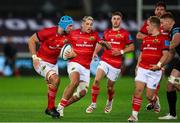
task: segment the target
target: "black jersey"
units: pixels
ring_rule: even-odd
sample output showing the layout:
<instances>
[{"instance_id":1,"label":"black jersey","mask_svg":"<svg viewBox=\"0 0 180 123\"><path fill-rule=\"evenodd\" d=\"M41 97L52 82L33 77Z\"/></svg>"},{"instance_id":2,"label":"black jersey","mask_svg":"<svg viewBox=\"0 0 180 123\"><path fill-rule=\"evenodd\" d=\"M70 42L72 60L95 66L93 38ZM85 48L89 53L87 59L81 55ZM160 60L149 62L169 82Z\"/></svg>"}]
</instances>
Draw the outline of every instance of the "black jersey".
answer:
<instances>
[{"instance_id":1,"label":"black jersey","mask_svg":"<svg viewBox=\"0 0 180 123\"><path fill-rule=\"evenodd\" d=\"M180 26L179 26L176 24L174 24L173 27L170 32L170 36L169 34L171 41L172 39L174 34L179 33L180 33ZM179 45L175 47L175 49L179 57L180 57L180 43ZM179 40L180 40L180 39L179 38Z\"/></svg>"}]
</instances>

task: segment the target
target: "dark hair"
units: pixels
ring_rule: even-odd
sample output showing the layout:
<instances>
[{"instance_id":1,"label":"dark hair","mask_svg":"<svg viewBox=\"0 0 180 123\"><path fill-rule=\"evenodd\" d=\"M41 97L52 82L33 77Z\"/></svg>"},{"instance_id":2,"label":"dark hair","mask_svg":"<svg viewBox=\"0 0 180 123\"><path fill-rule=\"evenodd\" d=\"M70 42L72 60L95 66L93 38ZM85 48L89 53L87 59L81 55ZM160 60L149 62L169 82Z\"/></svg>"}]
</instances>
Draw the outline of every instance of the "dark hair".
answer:
<instances>
[{"instance_id":1,"label":"dark hair","mask_svg":"<svg viewBox=\"0 0 180 123\"><path fill-rule=\"evenodd\" d=\"M117 11L113 12L112 13L112 17L116 15L120 16L122 19L123 16L121 12Z\"/></svg>"},{"instance_id":2,"label":"dark hair","mask_svg":"<svg viewBox=\"0 0 180 123\"><path fill-rule=\"evenodd\" d=\"M149 22L154 24L155 25L159 28L160 26L160 19L156 16L150 16L148 19Z\"/></svg>"},{"instance_id":3,"label":"dark hair","mask_svg":"<svg viewBox=\"0 0 180 123\"><path fill-rule=\"evenodd\" d=\"M161 1L160 0L157 4L156 2L155 8L159 7L160 6L165 8L166 11L166 6L165 2Z\"/></svg>"},{"instance_id":4,"label":"dark hair","mask_svg":"<svg viewBox=\"0 0 180 123\"><path fill-rule=\"evenodd\" d=\"M164 19L169 18L173 20L175 20L173 14L171 12L167 12L161 16L161 19Z\"/></svg>"}]
</instances>

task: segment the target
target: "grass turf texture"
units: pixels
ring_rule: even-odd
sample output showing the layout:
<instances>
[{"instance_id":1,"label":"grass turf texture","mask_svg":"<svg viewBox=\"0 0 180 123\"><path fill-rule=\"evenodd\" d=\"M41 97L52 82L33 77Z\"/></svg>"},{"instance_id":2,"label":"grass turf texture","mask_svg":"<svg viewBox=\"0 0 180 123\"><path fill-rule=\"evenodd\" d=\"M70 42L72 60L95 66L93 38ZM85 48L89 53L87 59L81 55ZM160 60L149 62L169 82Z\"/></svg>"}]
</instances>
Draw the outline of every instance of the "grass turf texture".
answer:
<instances>
[{"instance_id":1,"label":"grass turf texture","mask_svg":"<svg viewBox=\"0 0 180 123\"><path fill-rule=\"evenodd\" d=\"M97 103L97 109L91 114L86 114L85 111L87 107L91 101L91 88L89 88L89 93L81 100L66 108L64 112L65 117L60 119L54 119L46 115L45 115L44 111L46 107L47 103L47 88L44 79L40 77L19 77L15 78L11 77L6 78L4 77L0 77L0 122L60 122L126 122L131 113L131 99L134 89L134 77L123 77L119 79L116 83L115 88L115 94L113 108L112 112L109 114L104 114L104 107L106 103L107 98L106 85L106 78L101 83L101 88ZM141 109L139 115L139 121L158 122L163 122L163 120L158 120L157 117L165 115L168 111L168 106L166 96L166 84L167 78L163 78L161 82L161 88L159 93L161 104L161 111L158 115L152 111L146 111L145 108L147 101L144 96L143 101ZM69 82L68 77L61 77L61 82L60 86L56 100L56 105L57 105L65 87ZM176 122L180 122L180 93L177 93L177 115L179 119L175 120L170 121ZM91 87L93 79L92 77L90 87Z\"/></svg>"}]
</instances>

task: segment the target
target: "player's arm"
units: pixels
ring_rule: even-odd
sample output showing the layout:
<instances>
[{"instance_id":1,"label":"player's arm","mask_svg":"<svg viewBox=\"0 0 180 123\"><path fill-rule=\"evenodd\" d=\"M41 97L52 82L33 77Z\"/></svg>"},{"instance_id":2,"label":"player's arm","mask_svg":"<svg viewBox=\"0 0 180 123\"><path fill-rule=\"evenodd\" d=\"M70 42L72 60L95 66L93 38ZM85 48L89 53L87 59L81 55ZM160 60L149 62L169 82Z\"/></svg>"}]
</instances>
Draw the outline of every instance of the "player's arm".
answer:
<instances>
[{"instance_id":1,"label":"player's arm","mask_svg":"<svg viewBox=\"0 0 180 123\"><path fill-rule=\"evenodd\" d=\"M180 33L175 33L177 34L174 34L171 42L170 43L170 50L174 49L176 47L180 44Z\"/></svg>"},{"instance_id":2,"label":"player's arm","mask_svg":"<svg viewBox=\"0 0 180 123\"><path fill-rule=\"evenodd\" d=\"M126 48L123 49L123 53L126 53L134 51L135 49L134 43L132 43L128 45L127 44ZM122 52L122 51L121 50L121 52Z\"/></svg>"},{"instance_id":3,"label":"player's arm","mask_svg":"<svg viewBox=\"0 0 180 123\"><path fill-rule=\"evenodd\" d=\"M168 64L173 58L175 54L175 47L179 45L180 43L180 39L179 41L180 37L180 33L178 33L174 34L174 35L171 42L170 43L170 48L168 57L166 61L166 64Z\"/></svg>"},{"instance_id":4,"label":"player's arm","mask_svg":"<svg viewBox=\"0 0 180 123\"><path fill-rule=\"evenodd\" d=\"M97 55L99 51L100 53L100 51L103 47L101 44L97 43L96 47L93 54L93 58L99 57Z\"/></svg>"},{"instance_id":5,"label":"player's arm","mask_svg":"<svg viewBox=\"0 0 180 123\"><path fill-rule=\"evenodd\" d=\"M32 55L32 57L37 57L35 56L36 54L36 44L39 43L39 40L36 33L32 35L28 40L28 44L29 50Z\"/></svg>"},{"instance_id":6,"label":"player's arm","mask_svg":"<svg viewBox=\"0 0 180 123\"><path fill-rule=\"evenodd\" d=\"M134 51L135 48L133 43L132 43L128 45L127 44L126 48L120 50L118 49L113 49L112 54L112 55L116 56L123 55L125 53L131 52Z\"/></svg>"},{"instance_id":7,"label":"player's arm","mask_svg":"<svg viewBox=\"0 0 180 123\"><path fill-rule=\"evenodd\" d=\"M144 39L147 35L141 32L138 32L136 36L137 39L140 40Z\"/></svg>"},{"instance_id":8,"label":"player's arm","mask_svg":"<svg viewBox=\"0 0 180 123\"><path fill-rule=\"evenodd\" d=\"M150 65L153 66L149 69L155 71L156 70L160 70L162 66L163 67L166 63L166 59L167 60L169 55L169 51L167 50L163 50L162 53L163 54L161 58L157 64L155 65Z\"/></svg>"},{"instance_id":9,"label":"player's arm","mask_svg":"<svg viewBox=\"0 0 180 123\"><path fill-rule=\"evenodd\" d=\"M142 27L141 27L139 32L137 33L136 37L139 41L140 40L144 39L147 35L148 34L147 30L146 26L147 28L147 21L145 21Z\"/></svg>"},{"instance_id":10,"label":"player's arm","mask_svg":"<svg viewBox=\"0 0 180 123\"><path fill-rule=\"evenodd\" d=\"M34 34L28 39L28 43L29 49L31 54L36 54L36 43L40 42L39 41L39 39L37 37L36 33Z\"/></svg>"},{"instance_id":11,"label":"player's arm","mask_svg":"<svg viewBox=\"0 0 180 123\"><path fill-rule=\"evenodd\" d=\"M108 50L110 50L112 48L111 44L105 41L102 40L97 43L99 44L103 47L104 47Z\"/></svg>"}]
</instances>

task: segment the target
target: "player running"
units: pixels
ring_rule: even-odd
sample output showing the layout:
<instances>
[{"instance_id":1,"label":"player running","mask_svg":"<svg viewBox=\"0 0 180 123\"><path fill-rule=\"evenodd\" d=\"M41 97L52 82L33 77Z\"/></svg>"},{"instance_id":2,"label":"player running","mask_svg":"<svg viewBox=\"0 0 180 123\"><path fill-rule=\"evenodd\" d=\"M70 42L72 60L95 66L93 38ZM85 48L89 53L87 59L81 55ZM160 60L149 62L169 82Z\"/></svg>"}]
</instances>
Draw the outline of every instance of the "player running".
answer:
<instances>
[{"instance_id":1,"label":"player running","mask_svg":"<svg viewBox=\"0 0 180 123\"><path fill-rule=\"evenodd\" d=\"M105 114L106 113L110 113L112 109L113 100L114 94L114 85L120 73L121 69L120 70L122 63L122 55L125 53L130 52L134 50L134 46L132 38L129 32L126 30L120 27L120 26L122 22L122 14L119 12L113 12L111 18L112 28L105 31L104 34L104 40L111 44L112 48L111 50L104 49L104 51L101 57L101 61L100 62L96 72L96 76L93 83L91 90L92 90L92 101L90 105L86 110L86 113L92 113L96 108L96 104L97 98L99 94L100 90L100 82L106 75L108 80L107 87L107 91L108 97L106 105L104 109ZM98 44L98 45L95 51L94 55L95 57L100 50L101 50L102 46Z\"/></svg>"},{"instance_id":2,"label":"player running","mask_svg":"<svg viewBox=\"0 0 180 123\"><path fill-rule=\"evenodd\" d=\"M161 67L163 67L164 66L168 56L169 42L160 32L160 20L158 17L154 16L153 16L148 19L148 24L147 28L148 32L149 35L144 38L142 43L140 56L139 56L137 64L137 70L135 80L135 91L132 100L132 114L128 119L129 122L133 122L138 121L138 113L140 109L142 101L142 94L145 87L146 87L146 96L149 101L154 105L157 106L158 104L156 100L158 99L154 96L153 95L157 87L162 75Z\"/></svg>"},{"instance_id":3,"label":"player running","mask_svg":"<svg viewBox=\"0 0 180 123\"><path fill-rule=\"evenodd\" d=\"M149 102L146 107L147 110L152 110L153 108L155 113L159 113L161 108L160 105L160 100L159 102L158 92L160 88L160 82L154 94L155 98L157 98L157 104L159 104L159 105L156 106L152 105L156 103L153 103ZM165 15L166 9L166 4L164 2L161 1L159 2L155 5L154 13L155 15L156 16L160 18L164 13ZM147 25L148 27L147 21L148 20L146 20L138 33L137 32L136 38L140 40L141 40L147 36L148 34ZM161 25L160 27L160 31L164 36L168 38L168 32L164 31Z\"/></svg>"},{"instance_id":4,"label":"player running","mask_svg":"<svg viewBox=\"0 0 180 123\"><path fill-rule=\"evenodd\" d=\"M167 98L169 106L169 113L166 115L162 117L157 118L159 119L166 120L177 119L176 111L176 107L177 97L176 90L179 91L180 91L180 60L176 61L176 64L174 64L173 69L169 78L168 77L167 92ZM179 59L180 57L180 26L176 24L176 23L173 16L170 12L166 13L167 14L162 15L161 20L164 31L165 30L170 32L170 39L171 41L169 55L167 62L167 63L172 60L175 54L175 50Z\"/></svg>"},{"instance_id":5,"label":"player running","mask_svg":"<svg viewBox=\"0 0 180 123\"><path fill-rule=\"evenodd\" d=\"M79 100L87 94L90 78L90 63L92 59L94 50L97 43L101 43L99 44L104 45L108 48L110 48L110 44L109 46L106 42L102 41L101 40L98 35L98 32L92 30L94 19L90 16L85 16L82 20L81 29L78 29L71 31L70 36L70 38L74 52L78 55L76 57L68 61L68 68L67 68L70 79L71 82L67 86L64 91L62 98L57 108L57 110L60 114L60 116L64 117L64 112L63 114L64 107L65 107ZM74 90L77 89L76 91Z\"/></svg>"},{"instance_id":6,"label":"player running","mask_svg":"<svg viewBox=\"0 0 180 123\"><path fill-rule=\"evenodd\" d=\"M72 30L73 20L70 16L62 16L59 21L58 26L53 27L49 28L45 28L32 35L29 39L28 42L30 52L32 55L33 64L35 71L46 79L48 88L48 105L46 111L45 109L45 113L48 115L50 115L53 117L59 117L59 113L56 111L55 104L55 99L58 88L60 82L58 74L58 69L57 62L61 49L68 40L68 33ZM41 44L37 52L36 50L36 44ZM71 56L69 53L69 57L73 57L74 54L72 52Z\"/></svg>"}]
</instances>

